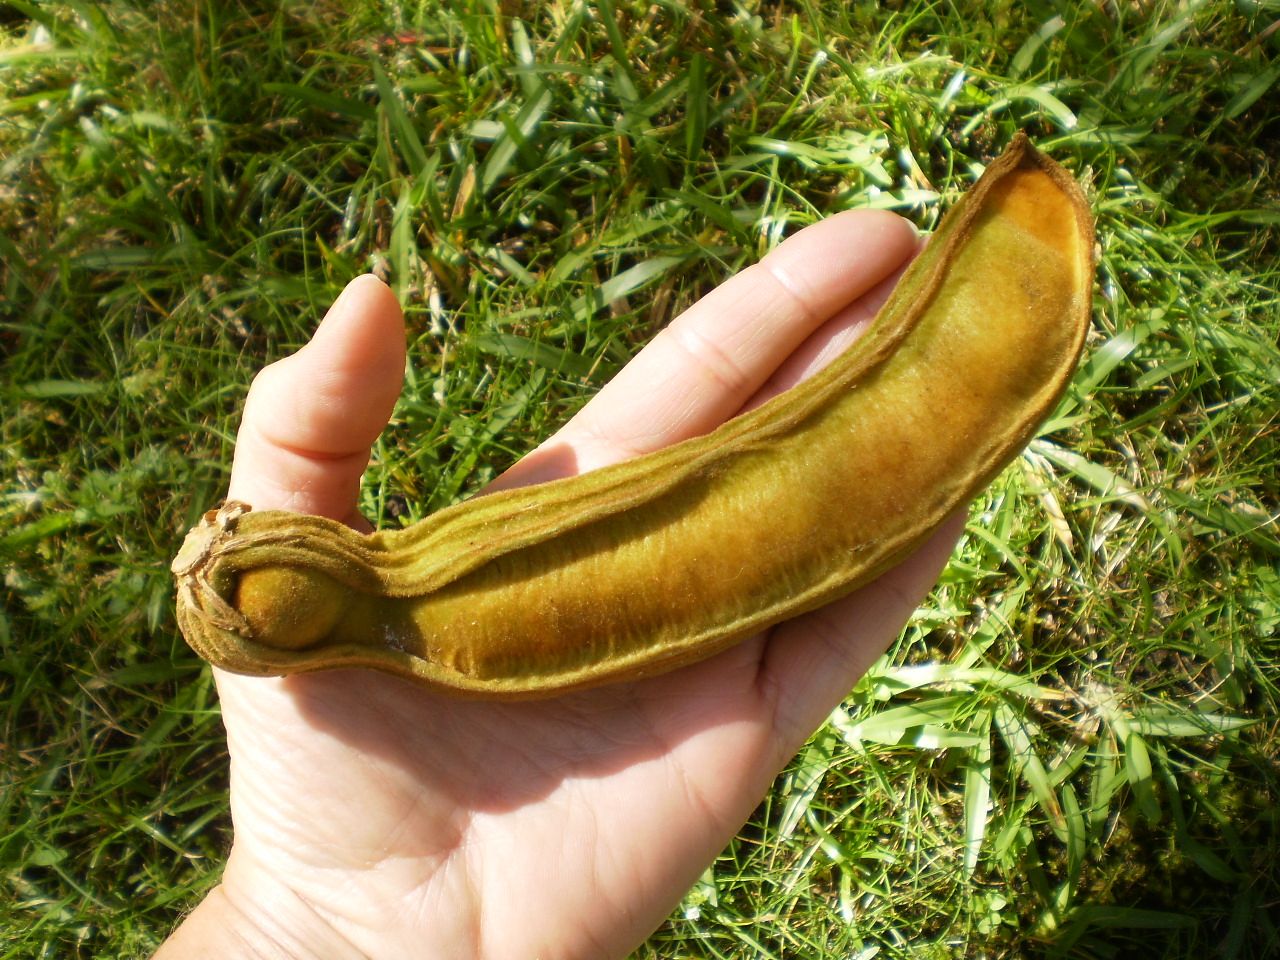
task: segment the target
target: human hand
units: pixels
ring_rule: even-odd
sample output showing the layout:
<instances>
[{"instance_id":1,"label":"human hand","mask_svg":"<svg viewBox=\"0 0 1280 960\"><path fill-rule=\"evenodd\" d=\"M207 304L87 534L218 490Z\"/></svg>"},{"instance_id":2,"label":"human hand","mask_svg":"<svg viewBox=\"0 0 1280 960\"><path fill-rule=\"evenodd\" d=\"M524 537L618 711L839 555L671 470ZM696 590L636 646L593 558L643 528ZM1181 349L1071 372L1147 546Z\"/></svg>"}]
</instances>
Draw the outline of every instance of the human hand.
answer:
<instances>
[{"instance_id":1,"label":"human hand","mask_svg":"<svg viewBox=\"0 0 1280 960\"><path fill-rule=\"evenodd\" d=\"M264 680L216 672L230 752L234 844L222 883L163 947L159 956L622 957L656 928L749 815L771 780L898 632L935 580L961 528L956 517L901 566L843 600L773 628L713 658L662 676L531 702L458 701L372 671L345 670ZM669 326L563 429L494 484L505 488L590 470L703 433L805 377L849 345L876 312L917 245L912 228L892 214L850 211L803 230L761 261L718 288ZM405 344L399 307L385 286L365 276L350 283L306 348L261 372L251 389L239 434L229 496L253 505L329 516L367 531L355 499L371 444L387 421L401 385Z\"/></svg>"}]
</instances>

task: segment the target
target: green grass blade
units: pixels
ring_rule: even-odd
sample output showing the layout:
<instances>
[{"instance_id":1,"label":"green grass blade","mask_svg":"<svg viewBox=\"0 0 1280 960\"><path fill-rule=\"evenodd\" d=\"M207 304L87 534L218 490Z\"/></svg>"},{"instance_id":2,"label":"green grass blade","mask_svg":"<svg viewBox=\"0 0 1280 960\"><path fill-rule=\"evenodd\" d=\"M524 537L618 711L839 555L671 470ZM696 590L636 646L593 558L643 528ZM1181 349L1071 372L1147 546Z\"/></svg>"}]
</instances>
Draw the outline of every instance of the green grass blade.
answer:
<instances>
[{"instance_id":1,"label":"green grass blade","mask_svg":"<svg viewBox=\"0 0 1280 960\"><path fill-rule=\"evenodd\" d=\"M972 877L977 867L980 857L991 805L991 713L984 713L977 716L972 729L979 739L974 748L969 751L965 767L964 792L964 849L963 867L966 877Z\"/></svg>"},{"instance_id":2,"label":"green grass blade","mask_svg":"<svg viewBox=\"0 0 1280 960\"><path fill-rule=\"evenodd\" d=\"M406 165L411 176L415 175L426 166L427 156L421 141L400 97L380 64L373 62L371 67L379 97L380 110L386 119L394 146Z\"/></svg>"}]
</instances>

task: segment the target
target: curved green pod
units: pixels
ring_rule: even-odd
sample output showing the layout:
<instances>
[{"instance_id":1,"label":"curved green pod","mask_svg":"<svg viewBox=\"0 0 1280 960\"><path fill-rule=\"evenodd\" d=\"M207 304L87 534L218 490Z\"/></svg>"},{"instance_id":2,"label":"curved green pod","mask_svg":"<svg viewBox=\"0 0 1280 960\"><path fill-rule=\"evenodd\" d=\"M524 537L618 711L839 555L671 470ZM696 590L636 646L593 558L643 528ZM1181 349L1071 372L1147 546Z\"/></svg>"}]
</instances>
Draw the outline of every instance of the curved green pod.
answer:
<instances>
[{"instance_id":1,"label":"curved green pod","mask_svg":"<svg viewBox=\"0 0 1280 960\"><path fill-rule=\"evenodd\" d=\"M174 562L180 627L193 649L214 664L235 672L267 676L351 665L381 669L460 696L542 697L575 688L656 674L711 655L746 636L848 593L898 563L1015 457L1056 403L1072 374L1089 325L1094 230L1085 199L1072 177L1019 136L946 217L862 339L814 377L706 435L585 475L486 496L441 511L408 528L362 535L334 521L230 503L205 515Z\"/></svg>"}]
</instances>

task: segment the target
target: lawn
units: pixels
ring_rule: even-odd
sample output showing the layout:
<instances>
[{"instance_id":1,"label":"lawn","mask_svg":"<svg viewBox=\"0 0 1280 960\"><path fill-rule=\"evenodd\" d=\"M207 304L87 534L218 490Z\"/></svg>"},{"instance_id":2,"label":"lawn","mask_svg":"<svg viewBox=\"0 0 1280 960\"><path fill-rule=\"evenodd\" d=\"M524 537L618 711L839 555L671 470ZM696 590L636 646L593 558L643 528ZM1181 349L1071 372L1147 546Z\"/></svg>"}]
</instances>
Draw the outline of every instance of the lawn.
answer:
<instances>
[{"instance_id":1,"label":"lawn","mask_svg":"<svg viewBox=\"0 0 1280 960\"><path fill-rule=\"evenodd\" d=\"M582 405L670 318L803 225L849 207L891 208L926 229L1020 129L1086 183L1099 227L1093 330L1072 389L1036 440L973 507L964 540L926 606L774 785L750 820L637 958L1264 957L1280 953L1280 449L1280 5L1273 0L1167 3L682 3L617 0L115 2L11 0L0 8L0 599L0 957L145 956L218 878L230 837L225 744L210 673L177 635L168 563L188 526L224 493L239 410L255 370L301 345L348 278L372 270L390 282L407 311L408 386L366 476L361 505L376 525L404 524L476 491Z\"/></svg>"}]
</instances>

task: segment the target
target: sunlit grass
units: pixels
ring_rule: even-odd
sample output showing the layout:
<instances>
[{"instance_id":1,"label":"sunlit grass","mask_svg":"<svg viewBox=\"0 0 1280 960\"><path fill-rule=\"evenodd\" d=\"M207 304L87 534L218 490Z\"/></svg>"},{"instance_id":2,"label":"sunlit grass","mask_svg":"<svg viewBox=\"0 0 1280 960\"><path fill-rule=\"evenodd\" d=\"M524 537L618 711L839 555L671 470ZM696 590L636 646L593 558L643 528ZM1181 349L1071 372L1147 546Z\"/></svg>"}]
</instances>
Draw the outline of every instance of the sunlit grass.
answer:
<instances>
[{"instance_id":1,"label":"sunlit grass","mask_svg":"<svg viewBox=\"0 0 1280 960\"><path fill-rule=\"evenodd\" d=\"M485 4L12 3L0 12L0 389L4 407L0 499L0 861L10 896L0 897L0 957L145 954L217 878L228 837L224 743L209 675L175 633L167 561L190 522L223 492L239 406L255 369L299 345L351 275L376 270L403 298L410 337L410 387L376 450L362 504L378 523L404 523L474 492L571 413L672 316L798 227L849 206L894 208L926 229L1019 128L1088 182L1098 221L1098 280L1093 335L1069 397L1025 454L975 506L963 544L925 609L778 782L751 821L639 957L1263 957L1279 949L1276 741L1280 612L1277 455L1280 312L1280 35L1275 4L958 5L695 6L564 0L493 10Z\"/></svg>"}]
</instances>

